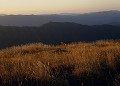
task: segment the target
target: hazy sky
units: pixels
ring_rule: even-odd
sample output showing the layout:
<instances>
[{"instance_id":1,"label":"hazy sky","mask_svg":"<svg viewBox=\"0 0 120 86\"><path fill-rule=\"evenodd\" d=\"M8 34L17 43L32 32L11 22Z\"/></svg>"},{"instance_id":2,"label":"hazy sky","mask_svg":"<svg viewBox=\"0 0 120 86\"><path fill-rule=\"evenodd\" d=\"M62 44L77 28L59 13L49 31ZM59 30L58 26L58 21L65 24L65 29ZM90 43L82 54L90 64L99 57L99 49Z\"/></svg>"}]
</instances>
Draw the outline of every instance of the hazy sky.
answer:
<instances>
[{"instance_id":1,"label":"hazy sky","mask_svg":"<svg viewBox=\"0 0 120 86\"><path fill-rule=\"evenodd\" d=\"M78 13L93 12L97 11L112 10L120 10L120 0L0 0L0 14L28 14L47 14L51 13L49 14L60 13Z\"/></svg>"}]
</instances>

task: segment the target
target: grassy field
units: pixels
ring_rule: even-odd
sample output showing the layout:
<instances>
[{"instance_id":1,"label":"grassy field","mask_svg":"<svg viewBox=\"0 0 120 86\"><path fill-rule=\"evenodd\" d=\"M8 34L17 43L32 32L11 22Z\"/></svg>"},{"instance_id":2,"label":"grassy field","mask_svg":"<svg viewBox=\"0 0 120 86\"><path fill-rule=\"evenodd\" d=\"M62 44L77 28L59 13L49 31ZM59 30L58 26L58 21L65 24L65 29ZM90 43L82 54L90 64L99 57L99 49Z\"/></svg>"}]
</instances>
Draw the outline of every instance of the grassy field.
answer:
<instances>
[{"instance_id":1,"label":"grassy field","mask_svg":"<svg viewBox=\"0 0 120 86\"><path fill-rule=\"evenodd\" d=\"M0 51L0 86L7 86L5 85L12 86L120 86L120 41L106 40L102 40L88 43L84 42L72 43L66 44L62 43L58 45L47 45L40 43L36 43L18 46L16 46L9 48L4 49Z\"/></svg>"}]
</instances>

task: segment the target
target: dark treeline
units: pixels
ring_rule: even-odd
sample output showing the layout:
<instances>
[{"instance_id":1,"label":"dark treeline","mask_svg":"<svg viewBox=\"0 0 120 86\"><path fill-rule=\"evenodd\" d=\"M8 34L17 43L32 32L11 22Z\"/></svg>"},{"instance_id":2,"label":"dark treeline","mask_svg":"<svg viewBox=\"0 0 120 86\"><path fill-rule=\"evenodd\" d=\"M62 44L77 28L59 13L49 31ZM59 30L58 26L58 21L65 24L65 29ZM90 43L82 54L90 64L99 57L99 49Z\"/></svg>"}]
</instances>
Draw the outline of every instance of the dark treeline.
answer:
<instances>
[{"instance_id":1,"label":"dark treeline","mask_svg":"<svg viewBox=\"0 0 120 86\"><path fill-rule=\"evenodd\" d=\"M17 45L26 44L26 43L41 42L47 44L57 44L63 42L70 42L89 41L101 40L108 39L119 39L120 37L120 28L119 26L105 25L96 25L92 26L82 25L74 23L66 22L63 23L59 22L50 22L38 27L20 27L4 26L0 26L0 48L4 48Z\"/></svg>"}]
</instances>

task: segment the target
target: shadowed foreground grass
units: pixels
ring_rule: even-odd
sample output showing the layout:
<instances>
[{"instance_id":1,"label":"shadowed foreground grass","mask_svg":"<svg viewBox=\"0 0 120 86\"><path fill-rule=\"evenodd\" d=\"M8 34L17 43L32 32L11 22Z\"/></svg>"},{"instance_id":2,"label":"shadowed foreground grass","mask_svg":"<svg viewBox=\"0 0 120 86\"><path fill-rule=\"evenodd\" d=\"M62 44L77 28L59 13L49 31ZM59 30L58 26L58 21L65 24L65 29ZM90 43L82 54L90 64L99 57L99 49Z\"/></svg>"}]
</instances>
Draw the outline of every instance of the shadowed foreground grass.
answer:
<instances>
[{"instance_id":1,"label":"shadowed foreground grass","mask_svg":"<svg viewBox=\"0 0 120 86\"><path fill-rule=\"evenodd\" d=\"M4 49L0 51L0 85L3 86L9 85L10 86L119 86L120 84L120 42L118 41L108 40L110 41L99 41L88 43L83 42L66 44L63 43L59 45L45 45L41 43L36 43L18 46L13 47Z\"/></svg>"}]
</instances>

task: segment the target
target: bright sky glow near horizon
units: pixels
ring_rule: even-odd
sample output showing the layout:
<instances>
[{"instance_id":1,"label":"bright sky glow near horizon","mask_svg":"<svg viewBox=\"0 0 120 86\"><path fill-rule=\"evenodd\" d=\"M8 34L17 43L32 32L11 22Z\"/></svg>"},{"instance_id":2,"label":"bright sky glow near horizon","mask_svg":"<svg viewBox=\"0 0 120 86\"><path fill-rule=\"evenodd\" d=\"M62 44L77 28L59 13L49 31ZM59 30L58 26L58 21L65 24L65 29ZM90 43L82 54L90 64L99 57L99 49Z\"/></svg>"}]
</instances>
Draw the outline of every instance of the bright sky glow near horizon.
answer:
<instances>
[{"instance_id":1,"label":"bright sky glow near horizon","mask_svg":"<svg viewBox=\"0 0 120 86\"><path fill-rule=\"evenodd\" d=\"M79 13L94 12L98 11L113 10L120 10L120 0L0 0L0 14L47 14L64 13Z\"/></svg>"}]
</instances>

